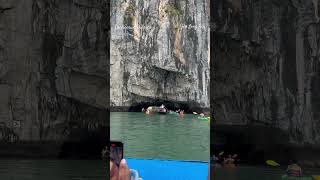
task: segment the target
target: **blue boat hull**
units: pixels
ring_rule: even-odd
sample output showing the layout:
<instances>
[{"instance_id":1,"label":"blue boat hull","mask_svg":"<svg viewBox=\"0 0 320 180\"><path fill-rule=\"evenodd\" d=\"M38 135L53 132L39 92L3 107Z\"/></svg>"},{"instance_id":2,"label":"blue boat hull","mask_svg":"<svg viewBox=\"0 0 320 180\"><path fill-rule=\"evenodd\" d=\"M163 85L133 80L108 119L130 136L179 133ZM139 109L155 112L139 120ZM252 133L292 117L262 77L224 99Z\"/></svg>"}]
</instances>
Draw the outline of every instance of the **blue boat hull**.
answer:
<instances>
[{"instance_id":1,"label":"blue boat hull","mask_svg":"<svg viewBox=\"0 0 320 180\"><path fill-rule=\"evenodd\" d=\"M126 160L128 163L130 169L135 169L139 172L139 176L144 180L174 180L178 179L189 180L206 180L208 175L208 163L204 162L196 162L165 160L153 160L137 159L127 158Z\"/></svg>"}]
</instances>

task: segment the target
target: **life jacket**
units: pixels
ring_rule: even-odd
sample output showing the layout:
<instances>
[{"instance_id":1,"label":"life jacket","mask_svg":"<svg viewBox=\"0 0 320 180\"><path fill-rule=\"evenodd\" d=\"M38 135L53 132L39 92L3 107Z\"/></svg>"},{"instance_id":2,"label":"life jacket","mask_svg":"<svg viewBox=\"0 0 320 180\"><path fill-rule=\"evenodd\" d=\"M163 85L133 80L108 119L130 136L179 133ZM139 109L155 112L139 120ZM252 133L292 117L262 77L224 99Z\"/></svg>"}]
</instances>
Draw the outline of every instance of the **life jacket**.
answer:
<instances>
[{"instance_id":1,"label":"life jacket","mask_svg":"<svg viewBox=\"0 0 320 180\"><path fill-rule=\"evenodd\" d=\"M291 164L288 168L287 175L290 177L298 177L302 176L301 171L301 169L298 165L294 164L292 166Z\"/></svg>"}]
</instances>

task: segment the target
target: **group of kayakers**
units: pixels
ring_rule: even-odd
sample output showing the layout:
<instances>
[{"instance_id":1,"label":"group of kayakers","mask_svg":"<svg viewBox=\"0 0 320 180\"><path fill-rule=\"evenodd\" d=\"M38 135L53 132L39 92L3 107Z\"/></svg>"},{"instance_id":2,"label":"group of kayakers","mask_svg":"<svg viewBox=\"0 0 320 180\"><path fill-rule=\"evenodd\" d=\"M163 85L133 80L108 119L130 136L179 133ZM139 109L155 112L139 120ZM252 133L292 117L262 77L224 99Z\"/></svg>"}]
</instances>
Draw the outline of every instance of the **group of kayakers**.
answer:
<instances>
[{"instance_id":1,"label":"group of kayakers","mask_svg":"<svg viewBox=\"0 0 320 180\"><path fill-rule=\"evenodd\" d=\"M224 156L224 151L220 152L217 156L214 155L213 157L213 161L216 167L217 166L230 167L234 167L236 166L236 162L239 160L235 158L239 157L238 156L237 154L231 155L232 154L228 154L228 156Z\"/></svg>"},{"instance_id":2,"label":"group of kayakers","mask_svg":"<svg viewBox=\"0 0 320 180\"><path fill-rule=\"evenodd\" d=\"M236 154L233 155L229 154L226 156L224 156L224 151L221 151L217 156L213 155L213 163L215 166L216 167L221 167L232 168L236 167L237 163L239 160L237 157L239 156ZM302 170L300 166L298 164L296 160L292 160L288 166L286 172L287 177L302 177Z\"/></svg>"},{"instance_id":3,"label":"group of kayakers","mask_svg":"<svg viewBox=\"0 0 320 180\"><path fill-rule=\"evenodd\" d=\"M149 114L157 112L165 114L167 113L171 114L175 113L180 115L184 115L184 110L179 109L175 111L171 110L168 109L168 107L167 109L163 103L160 107L153 106L149 106L149 107L145 109L146 108L142 108L142 110L141 111L147 114Z\"/></svg>"}]
</instances>

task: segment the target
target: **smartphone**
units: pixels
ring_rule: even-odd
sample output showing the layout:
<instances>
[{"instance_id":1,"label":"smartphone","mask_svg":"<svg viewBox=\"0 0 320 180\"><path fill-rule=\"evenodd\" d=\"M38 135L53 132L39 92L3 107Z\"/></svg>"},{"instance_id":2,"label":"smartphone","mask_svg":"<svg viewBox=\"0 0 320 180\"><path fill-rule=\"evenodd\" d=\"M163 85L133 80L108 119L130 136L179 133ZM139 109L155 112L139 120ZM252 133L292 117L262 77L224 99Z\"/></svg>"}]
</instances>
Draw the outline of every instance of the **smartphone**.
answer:
<instances>
[{"instance_id":1,"label":"smartphone","mask_svg":"<svg viewBox=\"0 0 320 180\"><path fill-rule=\"evenodd\" d=\"M120 163L123 158L123 143L119 141L110 141L109 149L110 151L110 160L114 162L119 168Z\"/></svg>"}]
</instances>

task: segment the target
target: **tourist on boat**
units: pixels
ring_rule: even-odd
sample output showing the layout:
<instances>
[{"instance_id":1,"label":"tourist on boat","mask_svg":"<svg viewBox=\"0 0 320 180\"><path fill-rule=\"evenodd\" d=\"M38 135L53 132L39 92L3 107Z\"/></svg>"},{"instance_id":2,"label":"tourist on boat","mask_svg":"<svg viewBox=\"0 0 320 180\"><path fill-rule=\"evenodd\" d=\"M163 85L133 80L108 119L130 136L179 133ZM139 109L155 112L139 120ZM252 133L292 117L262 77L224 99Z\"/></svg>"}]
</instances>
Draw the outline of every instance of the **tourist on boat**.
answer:
<instances>
[{"instance_id":1,"label":"tourist on boat","mask_svg":"<svg viewBox=\"0 0 320 180\"><path fill-rule=\"evenodd\" d=\"M227 158L224 159L223 163L223 167L230 168L234 168L236 166L234 162L234 160L231 155L230 153Z\"/></svg>"},{"instance_id":2,"label":"tourist on boat","mask_svg":"<svg viewBox=\"0 0 320 180\"><path fill-rule=\"evenodd\" d=\"M152 111L152 107L150 105L146 110L146 112L150 113Z\"/></svg>"},{"instance_id":3,"label":"tourist on boat","mask_svg":"<svg viewBox=\"0 0 320 180\"><path fill-rule=\"evenodd\" d=\"M220 164L221 166L223 164L224 158L223 156L224 152L223 151L219 153L217 157L216 163Z\"/></svg>"},{"instance_id":4,"label":"tourist on boat","mask_svg":"<svg viewBox=\"0 0 320 180\"><path fill-rule=\"evenodd\" d=\"M145 113L148 114L150 114L152 110L152 107L150 106L146 109Z\"/></svg>"},{"instance_id":5,"label":"tourist on boat","mask_svg":"<svg viewBox=\"0 0 320 180\"><path fill-rule=\"evenodd\" d=\"M131 176L129 168L125 160L126 159L122 159L119 167L114 163L110 160L110 180L130 180L131 178Z\"/></svg>"},{"instance_id":6,"label":"tourist on boat","mask_svg":"<svg viewBox=\"0 0 320 180\"><path fill-rule=\"evenodd\" d=\"M226 159L225 157L223 164L226 165L234 165L234 160L231 155L230 153Z\"/></svg>"},{"instance_id":7,"label":"tourist on boat","mask_svg":"<svg viewBox=\"0 0 320 180\"><path fill-rule=\"evenodd\" d=\"M177 112L175 113L178 113L182 110L179 109L175 111Z\"/></svg>"},{"instance_id":8,"label":"tourist on boat","mask_svg":"<svg viewBox=\"0 0 320 180\"><path fill-rule=\"evenodd\" d=\"M237 158L238 157L238 154L234 154L232 157L234 159L234 164L236 164L237 165L239 161L239 158ZM237 158L237 159L236 158Z\"/></svg>"},{"instance_id":9,"label":"tourist on boat","mask_svg":"<svg viewBox=\"0 0 320 180\"><path fill-rule=\"evenodd\" d=\"M293 160L291 164L289 166L288 164L287 171L286 170L288 177L301 177L302 175L302 170L300 166L298 165L296 160Z\"/></svg>"},{"instance_id":10,"label":"tourist on boat","mask_svg":"<svg viewBox=\"0 0 320 180\"><path fill-rule=\"evenodd\" d=\"M122 159L119 166L115 164L112 160L109 160L110 165L109 170L110 178L108 179L113 180L130 180L131 178L131 176L129 168L125 160L126 159ZM106 147L102 152L102 158L105 162L108 158L109 159L109 152Z\"/></svg>"},{"instance_id":11,"label":"tourist on boat","mask_svg":"<svg viewBox=\"0 0 320 180\"><path fill-rule=\"evenodd\" d=\"M184 115L184 110L181 110L179 113L179 115Z\"/></svg>"},{"instance_id":12,"label":"tourist on boat","mask_svg":"<svg viewBox=\"0 0 320 180\"><path fill-rule=\"evenodd\" d=\"M212 158L212 165L215 166L216 166L217 161L219 160L217 156L213 155Z\"/></svg>"}]
</instances>

